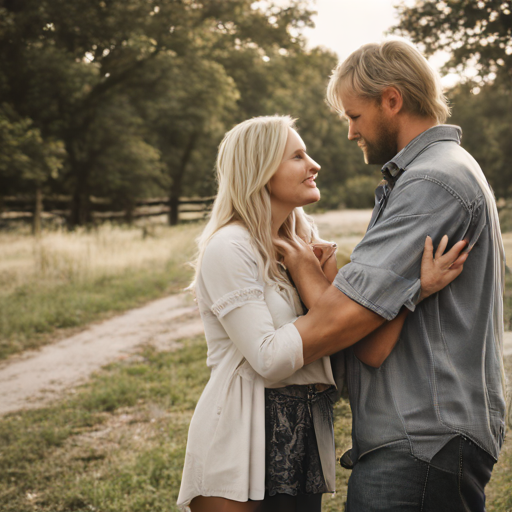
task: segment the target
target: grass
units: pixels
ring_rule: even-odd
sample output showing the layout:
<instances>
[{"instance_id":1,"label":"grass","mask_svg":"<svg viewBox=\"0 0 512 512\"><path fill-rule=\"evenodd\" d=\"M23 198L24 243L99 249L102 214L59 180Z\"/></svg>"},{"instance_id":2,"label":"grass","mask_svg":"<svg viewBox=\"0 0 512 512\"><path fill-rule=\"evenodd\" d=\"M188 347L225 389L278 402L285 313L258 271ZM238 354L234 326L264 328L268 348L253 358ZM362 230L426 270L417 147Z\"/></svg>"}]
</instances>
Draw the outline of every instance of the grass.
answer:
<instances>
[{"instance_id":1,"label":"grass","mask_svg":"<svg viewBox=\"0 0 512 512\"><path fill-rule=\"evenodd\" d=\"M180 483L188 426L196 403L209 376L205 363L206 351L204 337L183 341L183 348L174 352L158 352L149 345L127 360L106 367L92 377L88 383L72 390L61 400L43 409L23 411L0 418L0 511L5 512L161 512L177 511L175 504ZM183 287L190 279L190 270L183 265L193 253L193 239L199 234L201 224L174 228L155 226L150 237L143 238L141 228L119 228L104 226L95 231L59 232L49 233L38 242L22 234L0 234L0 358L55 339L56 333L78 327ZM512 445L508 438L487 490L489 512L512 512ZM348 403L342 399L335 407L335 432L338 456L350 445L351 414ZM339 246L338 263L342 265L361 236L359 231L337 231L326 227L321 230L323 237L337 241ZM349 471L337 467L337 494L324 496L323 511L330 512L343 510ZM506 325L512 326L512 275L507 275ZM512 358L508 359L508 375L512 374Z\"/></svg>"},{"instance_id":2,"label":"grass","mask_svg":"<svg viewBox=\"0 0 512 512\"><path fill-rule=\"evenodd\" d=\"M151 235L143 237L143 231L137 227L127 228L104 225L92 231L81 230L71 233L60 231L47 233L39 240L23 234L0 234L0 250L2 257L0 264L0 359L30 348L35 348L53 340L58 330L80 327L170 293L176 293L189 283L192 273L186 262L192 258L194 251L194 240L202 228L202 223L177 227L155 226L150 230Z\"/></svg>"},{"instance_id":3,"label":"grass","mask_svg":"<svg viewBox=\"0 0 512 512\"><path fill-rule=\"evenodd\" d=\"M20 512L38 510L51 512L66 511L153 511L174 509L169 505L176 500L181 474L188 424L197 399L208 378L208 371L204 363L204 338L185 341L185 348L177 352L157 353L148 347L129 362L109 366L94 377L89 384L79 388L60 403L48 408L11 415L0 421L0 497L3 511Z\"/></svg>"},{"instance_id":4,"label":"grass","mask_svg":"<svg viewBox=\"0 0 512 512\"><path fill-rule=\"evenodd\" d=\"M93 376L90 382L70 392L63 400L49 407L9 415L0 420L0 500L2 512L147 512L177 511L175 504L180 483L188 426L196 402L210 374L205 365L206 349L204 337L183 341L183 348L173 352L157 352L148 346L128 360L108 366ZM502 457L496 468L488 490L488 512L507 512L512 510L512 448L507 439ZM338 455L350 446L350 409L347 401L341 400L335 407L335 431ZM337 494L324 496L324 512L343 511L349 472L339 467L337 471Z\"/></svg>"}]
</instances>

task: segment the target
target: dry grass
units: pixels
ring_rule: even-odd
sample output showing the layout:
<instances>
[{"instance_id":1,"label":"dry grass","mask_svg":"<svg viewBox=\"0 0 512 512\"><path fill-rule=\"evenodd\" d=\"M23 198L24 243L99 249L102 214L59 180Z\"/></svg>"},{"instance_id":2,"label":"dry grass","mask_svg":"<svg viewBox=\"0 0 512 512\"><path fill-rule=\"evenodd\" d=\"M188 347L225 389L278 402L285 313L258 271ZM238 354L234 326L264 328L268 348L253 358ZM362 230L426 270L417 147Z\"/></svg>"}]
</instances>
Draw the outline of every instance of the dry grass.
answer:
<instances>
[{"instance_id":1,"label":"dry grass","mask_svg":"<svg viewBox=\"0 0 512 512\"><path fill-rule=\"evenodd\" d=\"M191 268L186 264L193 256L195 245L194 241L202 229L202 223L173 227L154 225L145 228L117 226L106 224L92 230L78 230L71 233L61 230L45 233L39 240L21 232L0 234L0 358L49 342L57 329L78 327L169 293L176 292L187 285L191 277Z\"/></svg>"},{"instance_id":2,"label":"dry grass","mask_svg":"<svg viewBox=\"0 0 512 512\"><path fill-rule=\"evenodd\" d=\"M198 231L197 226L191 226L171 228L163 225L154 226L150 232L134 227L122 227L109 224L105 224L92 230L81 229L71 232L60 230L46 233L39 239L17 233L0 233L0 285L2 294L11 293L16 288L36 281L55 284L74 282L83 282L152 266L163 267L170 260L182 260L184 248L189 248L191 239Z\"/></svg>"}]
</instances>

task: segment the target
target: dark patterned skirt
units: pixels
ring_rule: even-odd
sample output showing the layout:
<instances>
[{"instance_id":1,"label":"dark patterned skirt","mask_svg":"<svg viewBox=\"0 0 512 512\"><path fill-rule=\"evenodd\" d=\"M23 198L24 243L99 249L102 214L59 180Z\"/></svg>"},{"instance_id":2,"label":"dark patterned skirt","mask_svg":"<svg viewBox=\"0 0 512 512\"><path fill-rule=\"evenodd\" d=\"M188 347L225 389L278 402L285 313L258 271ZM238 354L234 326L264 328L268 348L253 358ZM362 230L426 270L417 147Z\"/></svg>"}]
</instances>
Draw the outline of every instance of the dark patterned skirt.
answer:
<instances>
[{"instance_id":1,"label":"dark patterned skirt","mask_svg":"<svg viewBox=\"0 0 512 512\"><path fill-rule=\"evenodd\" d=\"M313 422L312 411L312 405L315 401L324 400L323 406L332 409L332 400L329 396L330 389L318 392L314 385L294 385L275 389L265 389L266 464L265 487L268 495L285 494L291 495L306 494L315 494L328 492L323 475Z\"/></svg>"}]
</instances>

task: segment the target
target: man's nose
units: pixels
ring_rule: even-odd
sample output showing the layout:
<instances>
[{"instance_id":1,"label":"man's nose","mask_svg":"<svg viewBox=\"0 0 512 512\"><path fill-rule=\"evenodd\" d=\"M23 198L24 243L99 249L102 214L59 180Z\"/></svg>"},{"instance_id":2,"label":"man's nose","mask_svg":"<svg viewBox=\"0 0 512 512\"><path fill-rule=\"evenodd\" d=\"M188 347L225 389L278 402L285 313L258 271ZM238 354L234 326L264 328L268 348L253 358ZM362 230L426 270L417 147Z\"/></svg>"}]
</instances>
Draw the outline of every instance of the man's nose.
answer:
<instances>
[{"instance_id":1,"label":"man's nose","mask_svg":"<svg viewBox=\"0 0 512 512\"><path fill-rule=\"evenodd\" d=\"M355 140L359 138L359 136L356 131L354 127L352 122L349 122L348 136L348 140L351 140L349 141Z\"/></svg>"}]
</instances>

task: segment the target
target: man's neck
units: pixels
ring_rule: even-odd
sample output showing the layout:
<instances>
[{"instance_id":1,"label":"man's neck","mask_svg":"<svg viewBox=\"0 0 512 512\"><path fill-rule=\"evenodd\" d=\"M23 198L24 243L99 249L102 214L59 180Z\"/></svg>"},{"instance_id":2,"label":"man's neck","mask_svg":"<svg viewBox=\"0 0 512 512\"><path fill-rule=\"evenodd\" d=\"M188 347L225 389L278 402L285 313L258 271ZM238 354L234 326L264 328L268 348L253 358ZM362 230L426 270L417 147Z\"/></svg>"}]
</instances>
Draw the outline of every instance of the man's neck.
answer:
<instances>
[{"instance_id":1,"label":"man's neck","mask_svg":"<svg viewBox=\"0 0 512 512\"><path fill-rule=\"evenodd\" d=\"M436 120L428 118L423 118L406 115L402 120L401 127L398 136L398 151L400 151L409 144L412 140L425 131L438 124Z\"/></svg>"}]
</instances>

